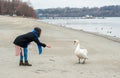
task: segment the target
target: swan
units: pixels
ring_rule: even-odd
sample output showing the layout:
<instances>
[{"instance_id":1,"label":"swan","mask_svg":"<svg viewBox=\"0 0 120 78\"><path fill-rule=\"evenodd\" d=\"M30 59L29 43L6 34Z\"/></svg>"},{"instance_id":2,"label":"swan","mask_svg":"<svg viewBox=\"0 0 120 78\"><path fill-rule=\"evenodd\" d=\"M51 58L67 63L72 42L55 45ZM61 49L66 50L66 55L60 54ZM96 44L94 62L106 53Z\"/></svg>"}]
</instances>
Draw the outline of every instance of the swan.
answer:
<instances>
[{"instance_id":1,"label":"swan","mask_svg":"<svg viewBox=\"0 0 120 78\"><path fill-rule=\"evenodd\" d=\"M80 65L80 60L82 60L83 59L82 65L83 64L84 64L86 60L87 58L88 60L88 55L87 57L88 52L87 49L84 49L80 48L80 45L79 40L74 40L74 45L78 45L77 46L74 52L77 57L78 57L79 63Z\"/></svg>"}]
</instances>

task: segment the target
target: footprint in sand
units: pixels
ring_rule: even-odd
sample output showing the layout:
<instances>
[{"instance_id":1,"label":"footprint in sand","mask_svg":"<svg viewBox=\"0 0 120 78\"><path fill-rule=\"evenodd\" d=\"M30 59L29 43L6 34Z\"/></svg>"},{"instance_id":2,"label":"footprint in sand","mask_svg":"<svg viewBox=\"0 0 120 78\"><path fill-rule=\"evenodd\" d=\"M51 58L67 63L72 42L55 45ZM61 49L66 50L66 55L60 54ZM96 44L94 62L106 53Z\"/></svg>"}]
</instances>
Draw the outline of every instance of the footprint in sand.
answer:
<instances>
[{"instance_id":1,"label":"footprint in sand","mask_svg":"<svg viewBox=\"0 0 120 78\"><path fill-rule=\"evenodd\" d=\"M53 59L49 59L49 61L51 61L55 62L55 60Z\"/></svg>"},{"instance_id":2,"label":"footprint in sand","mask_svg":"<svg viewBox=\"0 0 120 78\"><path fill-rule=\"evenodd\" d=\"M46 73L48 71L45 70L41 70L39 69L34 72L37 73L43 72Z\"/></svg>"}]
</instances>

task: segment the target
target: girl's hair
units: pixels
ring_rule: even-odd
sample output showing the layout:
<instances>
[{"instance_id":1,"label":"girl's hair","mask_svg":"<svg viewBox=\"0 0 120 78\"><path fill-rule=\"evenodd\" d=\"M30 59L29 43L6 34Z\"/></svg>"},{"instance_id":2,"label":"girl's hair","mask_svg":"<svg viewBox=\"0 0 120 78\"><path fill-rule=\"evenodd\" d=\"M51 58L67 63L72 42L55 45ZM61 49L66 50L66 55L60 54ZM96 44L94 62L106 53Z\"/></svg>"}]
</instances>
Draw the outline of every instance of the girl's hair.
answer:
<instances>
[{"instance_id":1,"label":"girl's hair","mask_svg":"<svg viewBox=\"0 0 120 78\"><path fill-rule=\"evenodd\" d=\"M39 36L41 35L41 28L37 27L33 28L36 30Z\"/></svg>"}]
</instances>

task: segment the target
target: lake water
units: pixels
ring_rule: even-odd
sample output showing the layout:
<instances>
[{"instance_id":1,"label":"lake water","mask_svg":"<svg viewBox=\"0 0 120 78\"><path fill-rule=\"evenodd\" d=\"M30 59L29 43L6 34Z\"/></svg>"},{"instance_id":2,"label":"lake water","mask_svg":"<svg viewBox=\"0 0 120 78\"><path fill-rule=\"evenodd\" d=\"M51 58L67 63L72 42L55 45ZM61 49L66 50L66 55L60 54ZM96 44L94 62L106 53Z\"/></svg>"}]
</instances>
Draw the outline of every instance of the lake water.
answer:
<instances>
[{"instance_id":1,"label":"lake water","mask_svg":"<svg viewBox=\"0 0 120 78\"><path fill-rule=\"evenodd\" d=\"M94 19L87 19L73 18L64 18L60 17L62 18L50 19L43 19L39 20L47 23L58 25L61 26L63 26L79 30L82 30L91 32L95 32L97 33L109 35L115 37L119 37L120 39L120 17L107 17L103 19L96 19L98 18Z\"/></svg>"}]
</instances>

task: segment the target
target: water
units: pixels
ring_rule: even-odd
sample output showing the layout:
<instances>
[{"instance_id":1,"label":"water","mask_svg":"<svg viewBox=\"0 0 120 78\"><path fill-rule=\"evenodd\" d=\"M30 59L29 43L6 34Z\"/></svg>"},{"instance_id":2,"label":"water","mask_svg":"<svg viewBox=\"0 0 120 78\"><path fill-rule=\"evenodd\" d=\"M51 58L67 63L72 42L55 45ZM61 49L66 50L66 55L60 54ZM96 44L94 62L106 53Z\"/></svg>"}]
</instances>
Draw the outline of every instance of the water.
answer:
<instances>
[{"instance_id":1,"label":"water","mask_svg":"<svg viewBox=\"0 0 120 78\"><path fill-rule=\"evenodd\" d=\"M77 19L73 18L62 18L62 17L58 19L45 19L39 20L45 22L52 24L55 24L61 26L63 26L79 30L82 30L92 32L103 34L108 35L115 37L119 37L120 39L120 17L107 17L104 19L85 19L75 18Z\"/></svg>"}]
</instances>

